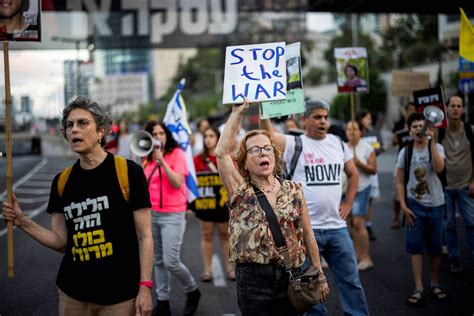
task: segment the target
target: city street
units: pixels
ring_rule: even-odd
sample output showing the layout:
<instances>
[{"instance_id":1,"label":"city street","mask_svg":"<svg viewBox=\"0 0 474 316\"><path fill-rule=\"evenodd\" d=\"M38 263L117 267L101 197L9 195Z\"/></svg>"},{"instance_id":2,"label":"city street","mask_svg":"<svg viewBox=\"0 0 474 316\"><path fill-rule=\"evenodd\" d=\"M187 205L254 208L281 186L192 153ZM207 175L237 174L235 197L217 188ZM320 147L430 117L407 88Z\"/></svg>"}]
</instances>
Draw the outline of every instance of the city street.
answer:
<instances>
[{"instance_id":1,"label":"city street","mask_svg":"<svg viewBox=\"0 0 474 316\"><path fill-rule=\"evenodd\" d=\"M474 311L474 262L468 255L464 227L460 229L459 234L464 263L464 272L455 275L449 272L449 264L446 256L442 257L440 284L448 291L449 299L446 303L439 303L432 297L428 295L423 305L418 308L406 307L405 301L409 293L414 289L409 257L404 250L404 229L394 230L390 229L392 217L392 175L396 151L390 150L379 157L380 182L382 197L375 205L374 230L377 240L371 243L371 250L375 265L374 269L361 273L361 279L366 292L371 315L472 315ZM5 224L1 220L0 228L0 315L57 315L57 290L55 286L55 278L61 259L61 255L40 245L19 230L15 229L15 278L7 278L7 269ZM56 173L75 160L55 157L41 157L23 156L14 158L14 173L15 191L28 215L42 225L49 226L50 217L45 211L50 183ZM214 283L206 283L198 282L202 294L201 303L195 315L239 315L236 299L235 283L226 279L223 271L218 244L216 240L216 255L213 261ZM199 244L199 228L197 219L191 216L188 222L182 254L183 260L198 281L202 271L202 263ZM180 315L184 306L184 294L180 284L173 278L171 303L173 315ZM339 305L336 285L330 272L326 271L332 293L327 304L330 315L341 315L342 311ZM0 175L0 193L5 191L5 177ZM424 272L425 276L425 286L428 286L427 267ZM0 168L5 169L5 161L1 160Z\"/></svg>"}]
</instances>

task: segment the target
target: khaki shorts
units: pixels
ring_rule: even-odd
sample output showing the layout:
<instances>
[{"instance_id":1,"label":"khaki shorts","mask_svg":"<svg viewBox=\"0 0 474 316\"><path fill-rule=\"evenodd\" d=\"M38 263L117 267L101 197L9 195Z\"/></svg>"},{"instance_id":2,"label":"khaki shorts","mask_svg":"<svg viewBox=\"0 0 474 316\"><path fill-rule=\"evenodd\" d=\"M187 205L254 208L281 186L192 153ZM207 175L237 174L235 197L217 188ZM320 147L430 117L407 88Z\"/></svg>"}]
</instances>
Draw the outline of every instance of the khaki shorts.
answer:
<instances>
[{"instance_id":1,"label":"khaki shorts","mask_svg":"<svg viewBox=\"0 0 474 316\"><path fill-rule=\"evenodd\" d=\"M59 296L59 316L130 316L135 316L135 298L130 300L125 301L117 304L109 305L102 305L91 303L79 301L69 296L59 289L58 288Z\"/></svg>"}]
</instances>

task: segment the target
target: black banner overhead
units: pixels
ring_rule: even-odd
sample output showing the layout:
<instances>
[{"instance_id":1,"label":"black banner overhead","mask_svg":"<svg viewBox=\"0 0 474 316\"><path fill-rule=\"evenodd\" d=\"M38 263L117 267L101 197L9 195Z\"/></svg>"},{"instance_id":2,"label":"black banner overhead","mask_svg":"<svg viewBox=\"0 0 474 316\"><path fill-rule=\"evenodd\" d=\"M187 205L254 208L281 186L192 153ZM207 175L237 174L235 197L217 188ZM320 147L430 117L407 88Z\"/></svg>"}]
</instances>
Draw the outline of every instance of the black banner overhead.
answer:
<instances>
[{"instance_id":1,"label":"black banner overhead","mask_svg":"<svg viewBox=\"0 0 474 316\"><path fill-rule=\"evenodd\" d=\"M12 49L42 49L85 48L90 44L99 49L212 47L283 41L290 43L305 40L307 12L312 11L337 12L343 13L356 12L407 12L427 14L444 13L459 15L459 4L463 6L469 17L474 15L474 0L460 1L433 2L429 5L416 1L400 0L391 2L366 0L351 1L323 0L316 1L306 0L148 0L42 0L42 43L24 43L12 45Z\"/></svg>"},{"instance_id":2,"label":"black banner overhead","mask_svg":"<svg viewBox=\"0 0 474 316\"><path fill-rule=\"evenodd\" d=\"M283 12L307 11L341 13L406 13L429 14L459 14L459 7L461 7L468 13L474 13L474 1L470 0L442 1L431 1L428 3L425 1L403 0L391 1L369 0L234 0L232 1L220 0L152 0L148 1L140 0L42 0L43 8L46 11L83 11L104 10L109 12L124 11L139 9L143 11L144 6L154 10L174 9L178 11L185 11L191 7L197 10L200 8L208 6L227 6L236 3L239 12L260 12L264 11Z\"/></svg>"}]
</instances>

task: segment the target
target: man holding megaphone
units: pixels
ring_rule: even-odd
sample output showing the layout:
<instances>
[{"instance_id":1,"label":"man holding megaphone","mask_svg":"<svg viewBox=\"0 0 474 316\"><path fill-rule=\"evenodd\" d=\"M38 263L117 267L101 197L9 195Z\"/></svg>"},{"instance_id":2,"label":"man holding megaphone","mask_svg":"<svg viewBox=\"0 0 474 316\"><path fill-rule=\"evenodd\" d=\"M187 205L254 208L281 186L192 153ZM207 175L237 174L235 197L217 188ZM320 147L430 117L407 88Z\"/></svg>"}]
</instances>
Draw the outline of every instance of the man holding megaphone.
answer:
<instances>
[{"instance_id":1,"label":"man holding megaphone","mask_svg":"<svg viewBox=\"0 0 474 316\"><path fill-rule=\"evenodd\" d=\"M410 134L414 139L413 143L402 149L398 155L397 166L397 189L400 199L400 205L408 225L406 233L406 250L411 256L411 262L415 284L415 289L408 298L406 303L410 306L417 306L423 301L424 295L422 275L423 259L423 254L426 248L429 256L430 282L429 292L439 301L447 299L447 293L440 287L438 278L442 245L442 224L445 200L444 202L443 186L437 174L443 171L445 164L445 156L443 146L431 140L434 135L434 124L442 120L442 112L427 108L423 113L416 112L410 115L407 122Z\"/></svg>"}]
</instances>

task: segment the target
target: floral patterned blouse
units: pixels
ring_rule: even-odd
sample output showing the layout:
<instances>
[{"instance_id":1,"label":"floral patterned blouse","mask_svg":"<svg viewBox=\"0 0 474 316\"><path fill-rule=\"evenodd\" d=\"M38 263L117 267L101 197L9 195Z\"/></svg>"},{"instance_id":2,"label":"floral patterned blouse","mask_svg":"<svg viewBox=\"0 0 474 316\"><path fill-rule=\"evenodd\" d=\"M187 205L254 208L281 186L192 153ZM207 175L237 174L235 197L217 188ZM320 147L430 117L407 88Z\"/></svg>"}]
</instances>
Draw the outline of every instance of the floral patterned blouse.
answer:
<instances>
[{"instance_id":1,"label":"floral patterned blouse","mask_svg":"<svg viewBox=\"0 0 474 316\"><path fill-rule=\"evenodd\" d=\"M277 248L274 242L268 222L252 187L248 181L244 181L238 189L235 195L230 202L230 218L229 222L230 238L230 261L240 263L252 262L262 264L268 264L271 262L276 261L284 267L283 256L280 256ZM292 268L300 267L304 263L306 250L303 236L303 230L301 220L301 216L303 208L303 191L301 185L284 179L277 195L276 206L273 208L279 223L288 248Z\"/></svg>"}]
</instances>

